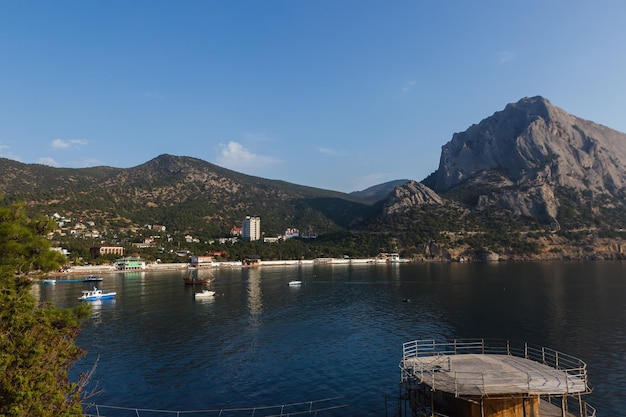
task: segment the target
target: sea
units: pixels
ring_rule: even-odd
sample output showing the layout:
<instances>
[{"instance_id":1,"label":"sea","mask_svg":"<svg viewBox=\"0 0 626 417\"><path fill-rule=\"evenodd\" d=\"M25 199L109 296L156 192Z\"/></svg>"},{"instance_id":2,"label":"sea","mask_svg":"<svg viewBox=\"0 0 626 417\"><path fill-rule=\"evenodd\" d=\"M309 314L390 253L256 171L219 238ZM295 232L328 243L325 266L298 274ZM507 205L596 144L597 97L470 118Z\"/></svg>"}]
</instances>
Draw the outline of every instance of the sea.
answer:
<instances>
[{"instance_id":1,"label":"sea","mask_svg":"<svg viewBox=\"0 0 626 417\"><path fill-rule=\"evenodd\" d=\"M453 339L480 338L510 340L551 348L583 360L587 365L592 392L583 398L602 416L626 415L626 276L626 261L554 261L538 262L363 264L315 265L210 269L198 272L213 278L208 288L216 292L213 298L197 299L193 295L204 287L183 284L187 271L108 273L98 286L118 292L114 300L94 303L92 316L85 321L76 342L87 354L71 368L70 379L76 382L81 375L90 374L85 405L86 414L105 416L218 416L316 415L321 416L391 416L403 411L399 401L400 363L403 343L420 339ZM60 307L76 306L82 290L94 285L81 282L59 282L55 285L36 285L35 295ZM288 286L290 280L302 280L302 286Z\"/></svg>"}]
</instances>

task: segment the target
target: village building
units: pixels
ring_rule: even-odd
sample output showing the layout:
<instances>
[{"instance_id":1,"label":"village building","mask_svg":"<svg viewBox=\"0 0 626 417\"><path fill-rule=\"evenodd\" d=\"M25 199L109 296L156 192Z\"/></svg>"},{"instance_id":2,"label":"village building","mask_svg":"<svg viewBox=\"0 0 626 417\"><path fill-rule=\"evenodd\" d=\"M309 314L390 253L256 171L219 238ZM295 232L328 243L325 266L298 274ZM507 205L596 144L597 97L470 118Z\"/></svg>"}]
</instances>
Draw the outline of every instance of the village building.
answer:
<instances>
[{"instance_id":1,"label":"village building","mask_svg":"<svg viewBox=\"0 0 626 417\"><path fill-rule=\"evenodd\" d=\"M108 255L110 254L118 256L123 256L124 252L124 248L120 246L94 246L90 248L90 253L95 257L103 255Z\"/></svg>"},{"instance_id":2,"label":"village building","mask_svg":"<svg viewBox=\"0 0 626 417\"><path fill-rule=\"evenodd\" d=\"M190 265L191 267L200 268L212 267L213 265L213 257L211 256L192 256L190 260Z\"/></svg>"}]
</instances>

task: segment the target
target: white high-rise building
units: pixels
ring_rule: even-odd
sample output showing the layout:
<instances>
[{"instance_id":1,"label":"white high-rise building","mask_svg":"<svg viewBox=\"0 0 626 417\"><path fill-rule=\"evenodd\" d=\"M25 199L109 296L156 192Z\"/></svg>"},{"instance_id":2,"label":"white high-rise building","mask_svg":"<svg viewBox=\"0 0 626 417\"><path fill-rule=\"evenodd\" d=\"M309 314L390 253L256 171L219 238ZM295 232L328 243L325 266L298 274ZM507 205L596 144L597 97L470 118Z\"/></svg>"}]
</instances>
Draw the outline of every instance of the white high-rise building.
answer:
<instances>
[{"instance_id":1,"label":"white high-rise building","mask_svg":"<svg viewBox=\"0 0 626 417\"><path fill-rule=\"evenodd\" d=\"M260 216L246 216L242 223L242 239L248 241L258 241L261 237L260 220Z\"/></svg>"}]
</instances>

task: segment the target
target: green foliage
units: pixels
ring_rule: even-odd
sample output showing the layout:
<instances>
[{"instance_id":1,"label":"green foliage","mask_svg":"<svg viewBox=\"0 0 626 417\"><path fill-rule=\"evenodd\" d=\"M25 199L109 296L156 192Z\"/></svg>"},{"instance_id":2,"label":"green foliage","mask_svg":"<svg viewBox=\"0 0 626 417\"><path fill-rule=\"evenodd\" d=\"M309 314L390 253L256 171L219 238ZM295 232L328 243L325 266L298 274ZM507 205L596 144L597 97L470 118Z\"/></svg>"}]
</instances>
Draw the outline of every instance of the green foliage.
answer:
<instances>
[{"instance_id":1,"label":"green foliage","mask_svg":"<svg viewBox=\"0 0 626 417\"><path fill-rule=\"evenodd\" d=\"M603 228L598 231L598 237L602 238L619 239L626 239L626 231L623 230L625 229L611 229Z\"/></svg>"},{"instance_id":2,"label":"green foliage","mask_svg":"<svg viewBox=\"0 0 626 417\"><path fill-rule=\"evenodd\" d=\"M27 209L30 215L41 213L49 215L55 213L75 219L82 218L95 222L99 230L118 230L133 226L142 227L147 224L165 224L171 233L191 233L212 238L225 236L233 226L239 226L246 215L260 215L263 219L263 229L269 235L277 235L290 227L322 233L331 233L345 229L357 219L372 215L370 204L348 194L259 178L237 173L194 158L162 155L144 164L128 169L101 167L82 169L57 169L44 166L23 164L7 160L0 168L0 174L10 174L14 181L0 182L10 199L29 202Z\"/></svg>"},{"instance_id":3,"label":"green foliage","mask_svg":"<svg viewBox=\"0 0 626 417\"><path fill-rule=\"evenodd\" d=\"M64 259L62 254L49 250L50 245L44 234L50 230L53 225L51 221L41 216L29 220L22 205L15 203L10 207L0 209L0 273L5 274L17 273L19 276L34 270L49 271L55 269Z\"/></svg>"},{"instance_id":4,"label":"green foliage","mask_svg":"<svg viewBox=\"0 0 626 417\"><path fill-rule=\"evenodd\" d=\"M0 416L15 417L38 416L82 416L81 395L86 380L71 384L68 379L68 368L84 353L73 343L79 330L79 321L90 313L89 305L81 305L71 310L57 309L50 305L37 306L37 301L30 292L31 282L26 276L37 269L43 272L59 267L59 254L49 249L49 244L44 237L50 226L46 219L40 218L31 220L26 217L22 206L15 204L9 207L0 207L0 257L2 264L0 278Z\"/></svg>"},{"instance_id":5,"label":"green foliage","mask_svg":"<svg viewBox=\"0 0 626 417\"><path fill-rule=\"evenodd\" d=\"M167 234L157 245L166 247L167 251L146 253L146 258L179 259L168 250L185 248L199 255L210 246L207 242L227 236L233 226L240 226L245 215L259 215L262 219L262 229L266 236L278 236L291 227L316 233L320 238L313 242L283 243L277 248L257 248L271 259L287 258L287 252L302 256L348 252L365 256L375 251L374 247L393 247L407 254L421 254L430 243L439 248L458 248L462 245L513 254L530 254L539 250L535 242L550 225L537 223L495 205L487 207L478 201L495 201L511 173L504 170L480 173L441 195L447 199L444 205L418 205L390 216L383 215L385 201L367 197L361 193L346 194L240 174L194 158L162 155L144 164L128 169L101 167L82 169L60 169L5 160L0 165L1 186L11 200L29 201L25 209L29 215L58 213L75 221L94 221L93 229L102 233L100 237L54 235L57 243L70 251L72 262L105 262L111 259L93 259L88 251L91 245L122 245L128 253L143 252L130 246L144 232L143 237L151 236L145 225L162 224L167 226ZM602 194L563 186L554 189L558 205L557 221L561 228L560 236L570 236L576 230L603 230L603 236L612 237L615 230L623 229L626 216L626 194L614 190ZM13 253L25 253L22 257L13 258L15 264L2 264L5 271L12 268L19 273L33 269L45 269L55 261L39 249L39 242L29 250L10 236L21 231L7 229L0 232L5 243L0 249L0 259ZM185 233L198 238L200 243L185 243ZM389 183L375 192L380 197L389 191ZM435 187L434 173L423 183ZM27 226L36 236L37 220ZM552 154L542 164L558 163ZM509 185L504 188L517 189L518 185ZM40 226L45 226L45 220L39 219ZM346 238L352 233L359 236Z\"/></svg>"}]
</instances>

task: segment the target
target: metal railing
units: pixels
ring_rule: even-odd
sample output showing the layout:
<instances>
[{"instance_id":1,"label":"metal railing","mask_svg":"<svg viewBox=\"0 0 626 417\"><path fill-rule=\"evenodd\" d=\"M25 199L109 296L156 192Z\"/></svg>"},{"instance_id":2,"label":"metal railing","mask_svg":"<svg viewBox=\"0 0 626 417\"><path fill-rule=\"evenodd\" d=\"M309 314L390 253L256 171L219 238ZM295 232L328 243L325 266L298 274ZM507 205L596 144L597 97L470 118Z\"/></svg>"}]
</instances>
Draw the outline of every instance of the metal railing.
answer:
<instances>
[{"instance_id":1,"label":"metal railing","mask_svg":"<svg viewBox=\"0 0 626 417\"><path fill-rule=\"evenodd\" d=\"M442 341L427 339L403 343L403 353L401 368L410 368L414 372L432 372L445 369L445 358L453 355L474 354L508 355L527 359L566 373L566 379L581 381L587 386L587 366L585 362L577 358L550 348L533 346L527 343L515 344L508 340L488 339L449 339ZM438 357L442 357L441 362L432 361L425 363L410 360L422 357ZM438 367L432 367L434 363ZM447 365L449 371L449 361Z\"/></svg>"},{"instance_id":2,"label":"metal railing","mask_svg":"<svg viewBox=\"0 0 626 417\"><path fill-rule=\"evenodd\" d=\"M580 395L591 392L588 386L587 367L585 362L575 357L550 348L533 346L527 343L515 343L508 340L494 339L447 339L443 340L423 339L404 343L402 360L400 364L402 382L418 382L428 384L432 390L438 390L437 384L444 385L449 389L452 383L454 394L458 397L462 391L465 395L484 396L494 392L511 393L514 387L517 391L524 386L527 394L538 395L544 400L548 399L552 404L555 398L561 399L565 396L568 400L575 398L575 410L583 417L595 417L596 413L594 408L580 400ZM500 371L457 372L451 369L451 357L465 354L507 355L526 359L552 368L554 375L565 380L565 391L556 395L539 386L532 384L532 375L522 370L509 373ZM448 373L444 383L437 379L441 372Z\"/></svg>"},{"instance_id":3,"label":"metal railing","mask_svg":"<svg viewBox=\"0 0 626 417\"><path fill-rule=\"evenodd\" d=\"M333 415L338 409L346 409L350 405L343 403L338 403L343 397L333 397L319 400L270 406L239 408L195 410L163 410L102 405L89 404L83 405L85 417L146 417L171 416L182 417L180 416L199 417L203 416L211 417L304 417Z\"/></svg>"}]
</instances>

